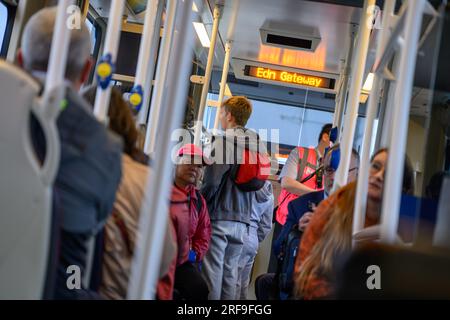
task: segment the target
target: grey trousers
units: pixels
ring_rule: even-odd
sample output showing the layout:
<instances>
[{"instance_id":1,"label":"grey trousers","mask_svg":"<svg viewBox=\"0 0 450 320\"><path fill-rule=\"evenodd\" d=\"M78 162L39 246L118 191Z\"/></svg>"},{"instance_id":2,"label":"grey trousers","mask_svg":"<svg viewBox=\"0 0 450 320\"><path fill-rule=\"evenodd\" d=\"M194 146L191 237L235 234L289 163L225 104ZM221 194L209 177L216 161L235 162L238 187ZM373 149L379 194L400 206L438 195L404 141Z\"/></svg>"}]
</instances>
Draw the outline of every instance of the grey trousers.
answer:
<instances>
[{"instance_id":1,"label":"grey trousers","mask_svg":"<svg viewBox=\"0 0 450 320\"><path fill-rule=\"evenodd\" d=\"M204 259L203 264L202 272L209 289L209 300L234 300L236 296L236 288L238 277L238 265L243 247L245 233L247 232L247 225L241 222L229 221L211 221L212 233L209 249Z\"/></svg>"},{"instance_id":2,"label":"grey trousers","mask_svg":"<svg viewBox=\"0 0 450 320\"><path fill-rule=\"evenodd\" d=\"M250 280L251 273L259 245L258 237L257 232L257 228L253 227L249 227L244 237L244 246L239 260L238 275L238 279L236 289L236 300L247 300L248 288Z\"/></svg>"}]
</instances>

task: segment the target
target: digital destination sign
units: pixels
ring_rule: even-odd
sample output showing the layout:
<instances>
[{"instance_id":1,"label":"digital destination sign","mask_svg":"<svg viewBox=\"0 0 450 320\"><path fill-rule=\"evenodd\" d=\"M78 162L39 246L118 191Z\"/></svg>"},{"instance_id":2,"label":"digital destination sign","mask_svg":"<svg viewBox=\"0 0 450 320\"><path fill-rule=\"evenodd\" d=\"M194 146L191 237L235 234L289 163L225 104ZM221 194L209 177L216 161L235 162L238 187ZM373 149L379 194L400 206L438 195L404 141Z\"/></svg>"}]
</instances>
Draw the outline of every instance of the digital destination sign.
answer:
<instances>
[{"instance_id":1,"label":"digital destination sign","mask_svg":"<svg viewBox=\"0 0 450 320\"><path fill-rule=\"evenodd\" d=\"M328 89L334 90L336 79L314 76L290 71L278 70L270 68L261 67L246 65L244 71L244 75L251 77L284 83L295 84L310 87Z\"/></svg>"}]
</instances>

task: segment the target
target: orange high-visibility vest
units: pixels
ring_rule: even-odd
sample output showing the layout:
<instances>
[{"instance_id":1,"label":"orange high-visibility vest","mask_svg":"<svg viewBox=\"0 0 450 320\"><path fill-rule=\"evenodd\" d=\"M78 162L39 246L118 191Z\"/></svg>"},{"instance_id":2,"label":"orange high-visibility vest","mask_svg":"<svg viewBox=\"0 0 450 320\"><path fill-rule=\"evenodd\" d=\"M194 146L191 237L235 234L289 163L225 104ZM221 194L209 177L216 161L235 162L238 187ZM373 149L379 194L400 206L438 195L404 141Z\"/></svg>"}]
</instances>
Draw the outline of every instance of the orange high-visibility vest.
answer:
<instances>
[{"instance_id":1,"label":"orange high-visibility vest","mask_svg":"<svg viewBox=\"0 0 450 320\"><path fill-rule=\"evenodd\" d=\"M298 147L299 159L298 172L297 177L297 181L300 182L316 170L319 165L319 158L317 153L315 149L311 148ZM288 210L288 203L293 200L298 198L299 196L291 193L284 189L282 189L278 198L278 209L276 212L276 221L283 226L287 218ZM322 189L317 187L317 175L313 175L315 176L302 184L308 187L317 190ZM305 158L306 162L301 160ZM302 162L305 164L302 166Z\"/></svg>"}]
</instances>

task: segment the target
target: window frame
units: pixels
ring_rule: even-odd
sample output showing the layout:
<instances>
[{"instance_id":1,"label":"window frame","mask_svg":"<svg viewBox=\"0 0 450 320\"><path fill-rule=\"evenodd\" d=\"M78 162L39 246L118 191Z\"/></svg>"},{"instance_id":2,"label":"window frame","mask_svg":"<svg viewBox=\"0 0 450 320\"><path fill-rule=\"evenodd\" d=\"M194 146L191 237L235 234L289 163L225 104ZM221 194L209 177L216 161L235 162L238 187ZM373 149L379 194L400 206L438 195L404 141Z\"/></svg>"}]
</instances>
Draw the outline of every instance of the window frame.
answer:
<instances>
[{"instance_id":1,"label":"window frame","mask_svg":"<svg viewBox=\"0 0 450 320\"><path fill-rule=\"evenodd\" d=\"M6 27L2 43L0 45L0 58L6 58L13 29L15 17L16 15L17 7L6 2L2 0L0 0L0 3L6 7L7 11L7 18Z\"/></svg>"},{"instance_id":2,"label":"window frame","mask_svg":"<svg viewBox=\"0 0 450 320\"><path fill-rule=\"evenodd\" d=\"M96 18L90 13L92 12L88 12L86 18L93 26L95 40L94 45L92 56L93 62L93 66L94 66L91 71L91 73L89 77L89 82L90 84L93 80L95 75L95 67L99 58L101 46L102 46L103 32L104 30L102 26L99 22L102 18Z\"/></svg>"}]
</instances>

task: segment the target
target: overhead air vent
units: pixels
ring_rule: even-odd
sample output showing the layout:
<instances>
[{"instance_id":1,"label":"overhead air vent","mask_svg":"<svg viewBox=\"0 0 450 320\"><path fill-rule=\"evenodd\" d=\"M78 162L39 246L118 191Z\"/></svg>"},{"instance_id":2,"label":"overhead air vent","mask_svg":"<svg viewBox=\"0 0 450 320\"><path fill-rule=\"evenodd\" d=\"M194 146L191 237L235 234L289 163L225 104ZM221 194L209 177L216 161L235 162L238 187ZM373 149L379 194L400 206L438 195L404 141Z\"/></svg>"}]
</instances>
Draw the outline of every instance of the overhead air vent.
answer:
<instances>
[{"instance_id":1,"label":"overhead air vent","mask_svg":"<svg viewBox=\"0 0 450 320\"><path fill-rule=\"evenodd\" d=\"M260 29L261 39L262 43L267 45L291 49L314 52L319 44L321 40L320 34L318 29L314 27L301 26L270 21L266 21Z\"/></svg>"}]
</instances>

